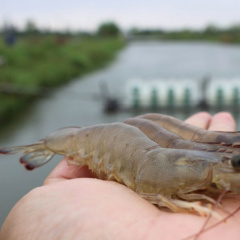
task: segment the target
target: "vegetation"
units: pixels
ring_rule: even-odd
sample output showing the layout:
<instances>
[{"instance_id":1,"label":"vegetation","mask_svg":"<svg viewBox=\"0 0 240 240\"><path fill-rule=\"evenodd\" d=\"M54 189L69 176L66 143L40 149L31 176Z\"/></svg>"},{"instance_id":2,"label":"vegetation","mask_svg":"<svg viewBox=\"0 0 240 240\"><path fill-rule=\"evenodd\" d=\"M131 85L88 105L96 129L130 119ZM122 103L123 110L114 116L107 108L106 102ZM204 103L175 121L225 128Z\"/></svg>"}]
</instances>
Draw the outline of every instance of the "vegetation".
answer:
<instances>
[{"instance_id":1,"label":"vegetation","mask_svg":"<svg viewBox=\"0 0 240 240\"><path fill-rule=\"evenodd\" d=\"M198 40L215 41L219 41L227 43L240 43L240 24L235 25L231 26L228 28L220 28L216 26L212 25L208 25L205 29L201 30L184 29L172 31L168 31L159 29L153 30L145 29L147 30L132 29L131 34L133 36L149 38L155 38L165 40Z\"/></svg>"},{"instance_id":2,"label":"vegetation","mask_svg":"<svg viewBox=\"0 0 240 240\"><path fill-rule=\"evenodd\" d=\"M114 36L116 37L120 35L121 32L119 28L115 23L111 22L107 22L102 24L101 24L98 29L98 35L101 36L107 37L109 36L113 37Z\"/></svg>"},{"instance_id":3,"label":"vegetation","mask_svg":"<svg viewBox=\"0 0 240 240\"><path fill-rule=\"evenodd\" d=\"M31 34L22 34L14 44L6 45L4 39L0 40L0 52L3 63L0 67L0 96L0 124L5 123L22 111L38 95L39 89L50 88L57 86L71 80L75 77L103 66L112 59L117 51L122 47L124 43L122 39L118 38L83 37L77 36L53 34L37 34L35 28L29 24L29 30ZM15 86L14 91L9 93L9 86ZM20 91L13 92L17 89ZM25 91L21 92L23 88ZM6 88L8 93L5 92Z\"/></svg>"}]
</instances>

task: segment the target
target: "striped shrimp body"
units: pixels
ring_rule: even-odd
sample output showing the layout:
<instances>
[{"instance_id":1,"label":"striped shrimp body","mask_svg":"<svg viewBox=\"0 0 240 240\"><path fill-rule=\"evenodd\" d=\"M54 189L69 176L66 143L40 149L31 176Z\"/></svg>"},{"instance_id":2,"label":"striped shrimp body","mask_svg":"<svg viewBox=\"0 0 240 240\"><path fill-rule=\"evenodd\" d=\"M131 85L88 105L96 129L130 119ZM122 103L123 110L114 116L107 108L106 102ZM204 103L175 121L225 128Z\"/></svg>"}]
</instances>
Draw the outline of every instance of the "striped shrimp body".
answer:
<instances>
[{"instance_id":1,"label":"striped shrimp body","mask_svg":"<svg viewBox=\"0 0 240 240\"><path fill-rule=\"evenodd\" d=\"M69 163L73 163L79 165L87 165L96 175L99 179L114 180L124 184L149 201L160 206L166 207L175 212L184 212L197 213L204 216L212 211L207 206L200 206L198 201L213 202L215 201L208 196L197 192L199 190L209 190L210 185L214 184L216 187L215 191L221 192L225 190L240 192L240 173L239 168L233 167L232 160L227 160L220 155L213 152L199 151L183 149L174 149L162 148L154 141L149 138L140 130L136 127L123 123L113 123L111 124L104 124L81 128L65 128L57 131L45 138L35 144L18 147L8 148L0 148L0 153L5 154L12 154L19 153L23 154L20 160L27 169L33 169L46 163L52 158L54 154L58 154L66 156L70 159ZM234 161L239 161L238 154L237 157Z\"/></svg>"}]
</instances>

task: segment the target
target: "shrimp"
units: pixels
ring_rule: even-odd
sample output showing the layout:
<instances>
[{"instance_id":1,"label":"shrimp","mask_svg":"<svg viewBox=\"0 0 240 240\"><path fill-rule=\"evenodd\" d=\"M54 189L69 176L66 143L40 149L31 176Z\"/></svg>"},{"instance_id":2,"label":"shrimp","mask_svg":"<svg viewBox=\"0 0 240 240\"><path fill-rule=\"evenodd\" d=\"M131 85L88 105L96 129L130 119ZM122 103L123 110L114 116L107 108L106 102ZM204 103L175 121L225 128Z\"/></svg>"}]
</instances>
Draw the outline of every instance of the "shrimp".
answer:
<instances>
[{"instance_id":1,"label":"shrimp","mask_svg":"<svg viewBox=\"0 0 240 240\"><path fill-rule=\"evenodd\" d=\"M112 123L90 126L81 128L73 127L60 129L40 141L30 145L6 148L0 148L0 154L15 154L19 153L23 155L20 159L25 168L31 170L46 163L56 154L64 155L70 159L68 164L87 165L99 179L116 181L127 186L148 201L161 207L165 207L175 212L192 213L202 215L217 214L210 209L209 204L216 202L207 194L213 187L215 192L220 192L227 191L236 193L240 193L240 155L233 155L227 159L224 155L225 153L201 151L199 150L179 148L179 149L161 147L160 145L151 139L142 131L137 127L124 123Z\"/></svg>"},{"instance_id":2,"label":"shrimp","mask_svg":"<svg viewBox=\"0 0 240 240\"><path fill-rule=\"evenodd\" d=\"M131 118L124 121L124 123L126 123L134 126L138 128L143 132L151 139L157 143L162 147L167 148L186 149L190 149L206 151L215 152L223 152L227 153L221 155L227 158L231 158L232 154L240 154L240 149L238 148L233 148L221 145L217 143L213 143L195 142L191 140L185 139L182 138L175 133L168 130L154 121L151 121L147 119L136 117L135 118Z\"/></svg>"},{"instance_id":3,"label":"shrimp","mask_svg":"<svg viewBox=\"0 0 240 240\"><path fill-rule=\"evenodd\" d=\"M240 147L240 132L232 132L212 131L206 130L199 127L193 126L173 117L160 114L159 114L149 113L151 114L147 114L139 116L141 118L147 119L159 124L163 127L179 136L184 139L194 141L194 142L219 143L219 144L234 147Z\"/></svg>"}]
</instances>

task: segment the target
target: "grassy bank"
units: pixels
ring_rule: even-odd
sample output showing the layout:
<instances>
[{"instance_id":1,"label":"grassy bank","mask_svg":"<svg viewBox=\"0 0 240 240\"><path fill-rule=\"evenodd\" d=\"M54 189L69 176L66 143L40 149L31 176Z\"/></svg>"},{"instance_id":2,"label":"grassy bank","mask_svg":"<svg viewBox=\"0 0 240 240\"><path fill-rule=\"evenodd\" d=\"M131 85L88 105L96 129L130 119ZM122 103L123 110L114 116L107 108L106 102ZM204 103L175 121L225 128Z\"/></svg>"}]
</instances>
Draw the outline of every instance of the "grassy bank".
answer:
<instances>
[{"instance_id":1,"label":"grassy bank","mask_svg":"<svg viewBox=\"0 0 240 240\"><path fill-rule=\"evenodd\" d=\"M34 93L37 93L39 88L49 87L49 88L61 85L71 80L75 77L94 70L103 66L111 60L119 49L124 45L123 40L116 38L74 38L50 36L44 36L40 38L26 37L18 40L16 44L10 47L5 45L3 41L0 41L0 55L4 60L4 64L0 66L0 97L0 121L1 125L7 122L11 119L15 117L26 108L33 99L37 99ZM21 92L3 93L3 90L6 89L6 83L9 91L9 84L13 84L13 86L21 86L21 89L31 89L31 94L24 94Z\"/></svg>"}]
</instances>

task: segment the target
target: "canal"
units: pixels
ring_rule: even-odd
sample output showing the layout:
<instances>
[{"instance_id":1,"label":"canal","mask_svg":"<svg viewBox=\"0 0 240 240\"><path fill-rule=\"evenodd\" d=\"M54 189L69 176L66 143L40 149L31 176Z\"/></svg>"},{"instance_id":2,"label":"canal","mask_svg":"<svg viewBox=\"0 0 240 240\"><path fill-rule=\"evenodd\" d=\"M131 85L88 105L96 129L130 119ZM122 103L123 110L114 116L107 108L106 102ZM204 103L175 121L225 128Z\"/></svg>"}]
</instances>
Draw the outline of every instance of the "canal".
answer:
<instances>
[{"instance_id":1,"label":"canal","mask_svg":"<svg viewBox=\"0 0 240 240\"><path fill-rule=\"evenodd\" d=\"M58 89L48 97L40 100L30 109L26 116L22 116L18 123L0 135L0 146L7 146L28 144L38 140L57 129L66 126L83 126L101 123L120 121L136 114L132 112L118 112L115 114L106 114L103 110L103 101L99 98L100 88L102 83L107 83L110 94L124 99L124 86L129 79L138 78L147 79L172 78L190 78L198 80L205 76L210 76L214 78L231 78L240 76L240 47L236 45L229 45L216 43L198 42L170 42L148 41L131 42L120 52L112 63L103 69L74 80L70 83ZM24 168L19 164L17 156L0 156L0 227L10 210L21 197L32 189L41 185L43 181L61 158L56 157L48 164L32 172L26 172ZM184 119L187 115L178 112L177 117Z\"/></svg>"}]
</instances>

